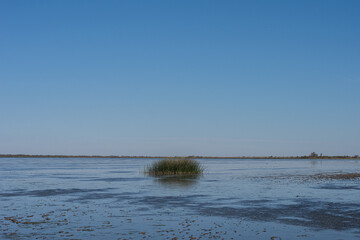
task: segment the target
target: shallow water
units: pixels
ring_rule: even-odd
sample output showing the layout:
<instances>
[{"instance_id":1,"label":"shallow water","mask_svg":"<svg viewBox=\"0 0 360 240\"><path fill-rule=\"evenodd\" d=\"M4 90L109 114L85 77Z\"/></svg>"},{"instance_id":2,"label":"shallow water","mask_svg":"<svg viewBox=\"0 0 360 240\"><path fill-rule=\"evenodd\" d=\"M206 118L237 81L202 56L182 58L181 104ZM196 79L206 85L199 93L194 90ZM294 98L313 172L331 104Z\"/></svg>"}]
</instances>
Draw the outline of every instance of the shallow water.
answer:
<instances>
[{"instance_id":1,"label":"shallow water","mask_svg":"<svg viewBox=\"0 0 360 240\"><path fill-rule=\"evenodd\" d=\"M1 158L0 166L0 239L184 239L332 239L360 239L360 180L322 180L310 178L311 175L322 173L347 173L360 172L360 160L235 160L231 159L199 160L206 169L203 176L186 178L156 178L144 176L143 171L145 166L151 163L155 159L114 159L24 158Z\"/></svg>"}]
</instances>

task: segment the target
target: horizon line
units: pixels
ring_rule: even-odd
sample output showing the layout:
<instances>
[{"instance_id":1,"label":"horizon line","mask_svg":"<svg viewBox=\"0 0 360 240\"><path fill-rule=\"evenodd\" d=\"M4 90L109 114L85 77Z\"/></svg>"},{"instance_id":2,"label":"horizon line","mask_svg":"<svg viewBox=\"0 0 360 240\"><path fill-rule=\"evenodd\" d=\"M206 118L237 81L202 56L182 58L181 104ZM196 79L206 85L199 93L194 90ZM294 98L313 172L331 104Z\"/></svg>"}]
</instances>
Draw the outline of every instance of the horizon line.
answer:
<instances>
[{"instance_id":1,"label":"horizon line","mask_svg":"<svg viewBox=\"0 0 360 240\"><path fill-rule=\"evenodd\" d=\"M185 158L208 159L334 159L338 158L343 159L360 159L360 155L320 155L313 153L309 155L293 156L244 156L200 156L191 155L183 156L158 156L136 155L77 155L55 154L0 154L0 158L35 158L33 157L42 158L173 158L180 157Z\"/></svg>"}]
</instances>

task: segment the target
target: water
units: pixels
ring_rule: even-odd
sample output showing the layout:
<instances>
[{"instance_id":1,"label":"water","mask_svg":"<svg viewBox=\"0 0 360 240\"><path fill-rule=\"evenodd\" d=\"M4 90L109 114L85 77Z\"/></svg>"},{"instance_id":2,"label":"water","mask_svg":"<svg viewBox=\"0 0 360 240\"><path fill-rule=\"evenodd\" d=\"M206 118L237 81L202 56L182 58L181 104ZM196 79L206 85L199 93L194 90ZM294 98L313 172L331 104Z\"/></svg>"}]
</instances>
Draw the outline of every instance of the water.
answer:
<instances>
[{"instance_id":1,"label":"water","mask_svg":"<svg viewBox=\"0 0 360 240\"><path fill-rule=\"evenodd\" d=\"M347 173L360 172L360 162L356 160L235 160L231 159L199 160L206 169L203 176L187 178L155 178L144 176L143 171L145 166L151 163L155 159L115 159L23 158L1 158L0 166L0 239L240 239L360 239L360 179L339 180L313 179L312 175L322 173Z\"/></svg>"}]
</instances>

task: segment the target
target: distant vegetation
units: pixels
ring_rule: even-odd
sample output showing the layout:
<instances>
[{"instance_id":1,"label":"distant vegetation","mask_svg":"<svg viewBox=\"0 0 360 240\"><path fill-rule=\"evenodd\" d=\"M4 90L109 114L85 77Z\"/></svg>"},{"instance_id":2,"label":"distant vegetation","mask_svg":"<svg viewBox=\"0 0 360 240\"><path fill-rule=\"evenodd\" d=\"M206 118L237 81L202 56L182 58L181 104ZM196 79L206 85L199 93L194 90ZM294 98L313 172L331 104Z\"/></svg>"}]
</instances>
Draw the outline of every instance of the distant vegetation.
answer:
<instances>
[{"instance_id":1,"label":"distant vegetation","mask_svg":"<svg viewBox=\"0 0 360 240\"><path fill-rule=\"evenodd\" d=\"M178 175L195 175L200 174L202 173L204 169L203 168L199 162L191 158L187 157L177 157L173 158L167 158L156 161L145 169L145 173L151 176L157 176Z\"/></svg>"},{"instance_id":2,"label":"distant vegetation","mask_svg":"<svg viewBox=\"0 0 360 240\"><path fill-rule=\"evenodd\" d=\"M199 159L360 159L360 155L355 155L351 156L347 155L337 156L328 156L320 154L314 152L309 155L299 156L235 156L231 157L213 156L190 156L186 158ZM163 158L173 158L175 157L157 156L127 156L121 155L123 156L109 155L105 156L101 155L39 155L17 154L0 154L0 158L152 158L156 159Z\"/></svg>"}]
</instances>

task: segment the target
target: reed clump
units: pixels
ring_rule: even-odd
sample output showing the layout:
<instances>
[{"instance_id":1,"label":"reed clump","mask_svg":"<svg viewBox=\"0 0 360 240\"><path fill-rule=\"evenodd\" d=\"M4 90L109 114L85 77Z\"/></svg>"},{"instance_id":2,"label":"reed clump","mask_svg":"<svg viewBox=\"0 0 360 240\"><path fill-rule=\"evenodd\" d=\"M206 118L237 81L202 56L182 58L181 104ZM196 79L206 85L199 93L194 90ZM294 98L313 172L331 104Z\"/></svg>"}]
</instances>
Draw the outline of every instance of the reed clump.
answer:
<instances>
[{"instance_id":1,"label":"reed clump","mask_svg":"<svg viewBox=\"0 0 360 240\"><path fill-rule=\"evenodd\" d=\"M151 176L155 176L178 175L195 175L202 174L204 169L201 165L200 163L193 159L188 157L176 157L172 158L167 158L159 160L154 162L149 166L145 169L145 174L146 173Z\"/></svg>"}]
</instances>

